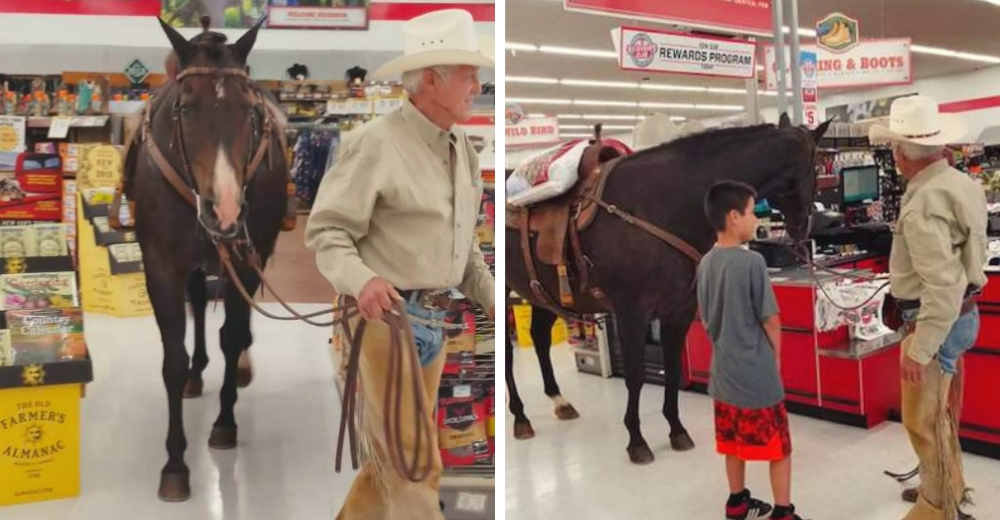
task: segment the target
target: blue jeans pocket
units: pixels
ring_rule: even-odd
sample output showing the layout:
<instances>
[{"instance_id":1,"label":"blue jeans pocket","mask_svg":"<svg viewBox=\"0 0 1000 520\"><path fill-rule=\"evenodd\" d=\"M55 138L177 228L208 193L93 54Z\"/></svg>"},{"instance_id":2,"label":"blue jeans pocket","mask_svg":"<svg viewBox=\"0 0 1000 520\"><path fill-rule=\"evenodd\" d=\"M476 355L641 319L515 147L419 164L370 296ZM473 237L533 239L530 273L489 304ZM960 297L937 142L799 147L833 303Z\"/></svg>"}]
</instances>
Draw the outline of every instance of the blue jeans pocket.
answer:
<instances>
[{"instance_id":1,"label":"blue jeans pocket","mask_svg":"<svg viewBox=\"0 0 1000 520\"><path fill-rule=\"evenodd\" d=\"M435 359L443 347L444 337L442 329L415 323L411 323L417 350L421 365L425 366ZM407 305L407 310L410 315L426 320L444 321L445 311L427 309L416 302L410 301Z\"/></svg>"},{"instance_id":2,"label":"blue jeans pocket","mask_svg":"<svg viewBox=\"0 0 1000 520\"><path fill-rule=\"evenodd\" d=\"M950 330L938 352L937 357L942 370L950 374L955 374L957 370L957 364L960 356L973 347L977 338L980 324L980 317L978 309L974 309L970 312L960 316ZM903 311L902 316L905 322L915 322L920 310Z\"/></svg>"}]
</instances>

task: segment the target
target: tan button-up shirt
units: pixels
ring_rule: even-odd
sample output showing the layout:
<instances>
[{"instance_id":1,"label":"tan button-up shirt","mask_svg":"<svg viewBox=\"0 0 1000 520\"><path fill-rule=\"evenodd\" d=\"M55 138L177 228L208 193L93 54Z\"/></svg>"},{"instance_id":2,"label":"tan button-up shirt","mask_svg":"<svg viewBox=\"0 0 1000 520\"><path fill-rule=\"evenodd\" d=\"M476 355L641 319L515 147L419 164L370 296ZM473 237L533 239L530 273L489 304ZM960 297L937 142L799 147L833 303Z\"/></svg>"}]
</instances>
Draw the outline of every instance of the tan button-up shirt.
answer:
<instances>
[{"instance_id":1,"label":"tan button-up shirt","mask_svg":"<svg viewBox=\"0 0 1000 520\"><path fill-rule=\"evenodd\" d=\"M987 259L987 212L985 194L979 183L949 166L945 159L926 167L909 182L902 203L901 214L896 226L890 260L891 292L896 299L920 300L921 304L914 334L907 349L907 355L925 365L936 355L960 313L964 294L969 286L984 287L987 281L984 270Z\"/></svg>"},{"instance_id":2,"label":"tan button-up shirt","mask_svg":"<svg viewBox=\"0 0 1000 520\"><path fill-rule=\"evenodd\" d=\"M346 144L335 166L323 178L306 229L306 245L317 253L317 266L339 293L357 296L368 281L376 276L384 277L400 290L456 288L488 310L495 303L494 280L483 259L475 232L483 188L477 155L465 133L456 127L446 131L436 126L408 101L402 108L369 123Z\"/></svg>"}]
</instances>

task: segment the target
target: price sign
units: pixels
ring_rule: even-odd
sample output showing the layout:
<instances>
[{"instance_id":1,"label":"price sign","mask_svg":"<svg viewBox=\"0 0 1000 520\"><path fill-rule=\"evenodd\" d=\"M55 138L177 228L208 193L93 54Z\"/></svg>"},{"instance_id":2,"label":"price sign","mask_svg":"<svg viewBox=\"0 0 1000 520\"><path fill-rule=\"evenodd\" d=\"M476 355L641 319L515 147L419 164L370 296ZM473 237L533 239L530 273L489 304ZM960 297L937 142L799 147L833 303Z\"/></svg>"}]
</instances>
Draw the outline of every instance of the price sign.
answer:
<instances>
[{"instance_id":1,"label":"price sign","mask_svg":"<svg viewBox=\"0 0 1000 520\"><path fill-rule=\"evenodd\" d=\"M456 510L465 512L476 513L484 513L486 510L488 495L481 493L477 493L459 492L457 497Z\"/></svg>"},{"instance_id":2,"label":"price sign","mask_svg":"<svg viewBox=\"0 0 1000 520\"><path fill-rule=\"evenodd\" d=\"M67 137L72 122L72 118L68 116L57 116L52 119L48 134L48 138L53 139L63 139Z\"/></svg>"}]
</instances>

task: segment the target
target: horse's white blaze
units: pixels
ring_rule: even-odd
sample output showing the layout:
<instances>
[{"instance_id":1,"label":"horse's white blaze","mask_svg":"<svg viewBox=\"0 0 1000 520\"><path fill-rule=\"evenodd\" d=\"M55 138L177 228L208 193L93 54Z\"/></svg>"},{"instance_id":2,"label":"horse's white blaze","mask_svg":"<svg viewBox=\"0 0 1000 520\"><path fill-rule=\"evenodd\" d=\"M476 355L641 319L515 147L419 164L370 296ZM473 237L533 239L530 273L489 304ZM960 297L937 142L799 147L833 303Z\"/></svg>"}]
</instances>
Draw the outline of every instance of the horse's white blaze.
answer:
<instances>
[{"instance_id":1,"label":"horse's white blaze","mask_svg":"<svg viewBox=\"0 0 1000 520\"><path fill-rule=\"evenodd\" d=\"M220 145L215 163L214 176L214 189L217 200L214 209L219 220L220 230L226 230L236 223L239 216L241 204L239 186L237 182L236 173L227 154Z\"/></svg>"}]
</instances>

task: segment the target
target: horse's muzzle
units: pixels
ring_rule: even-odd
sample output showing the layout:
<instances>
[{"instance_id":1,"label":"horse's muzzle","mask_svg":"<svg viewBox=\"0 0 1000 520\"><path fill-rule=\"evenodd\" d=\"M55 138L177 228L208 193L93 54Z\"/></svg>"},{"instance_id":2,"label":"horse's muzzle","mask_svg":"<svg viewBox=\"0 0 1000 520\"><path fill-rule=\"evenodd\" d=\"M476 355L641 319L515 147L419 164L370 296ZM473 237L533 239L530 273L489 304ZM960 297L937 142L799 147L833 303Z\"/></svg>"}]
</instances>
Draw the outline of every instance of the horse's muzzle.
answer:
<instances>
[{"instance_id":1,"label":"horse's muzzle","mask_svg":"<svg viewBox=\"0 0 1000 520\"><path fill-rule=\"evenodd\" d=\"M231 240L237 237L245 228L245 221L248 210L248 203L245 201L242 202L239 215L237 219L225 229L223 229L215 207L215 203L209 199L199 197L198 212L198 221L205 230L213 239L220 240Z\"/></svg>"}]
</instances>

